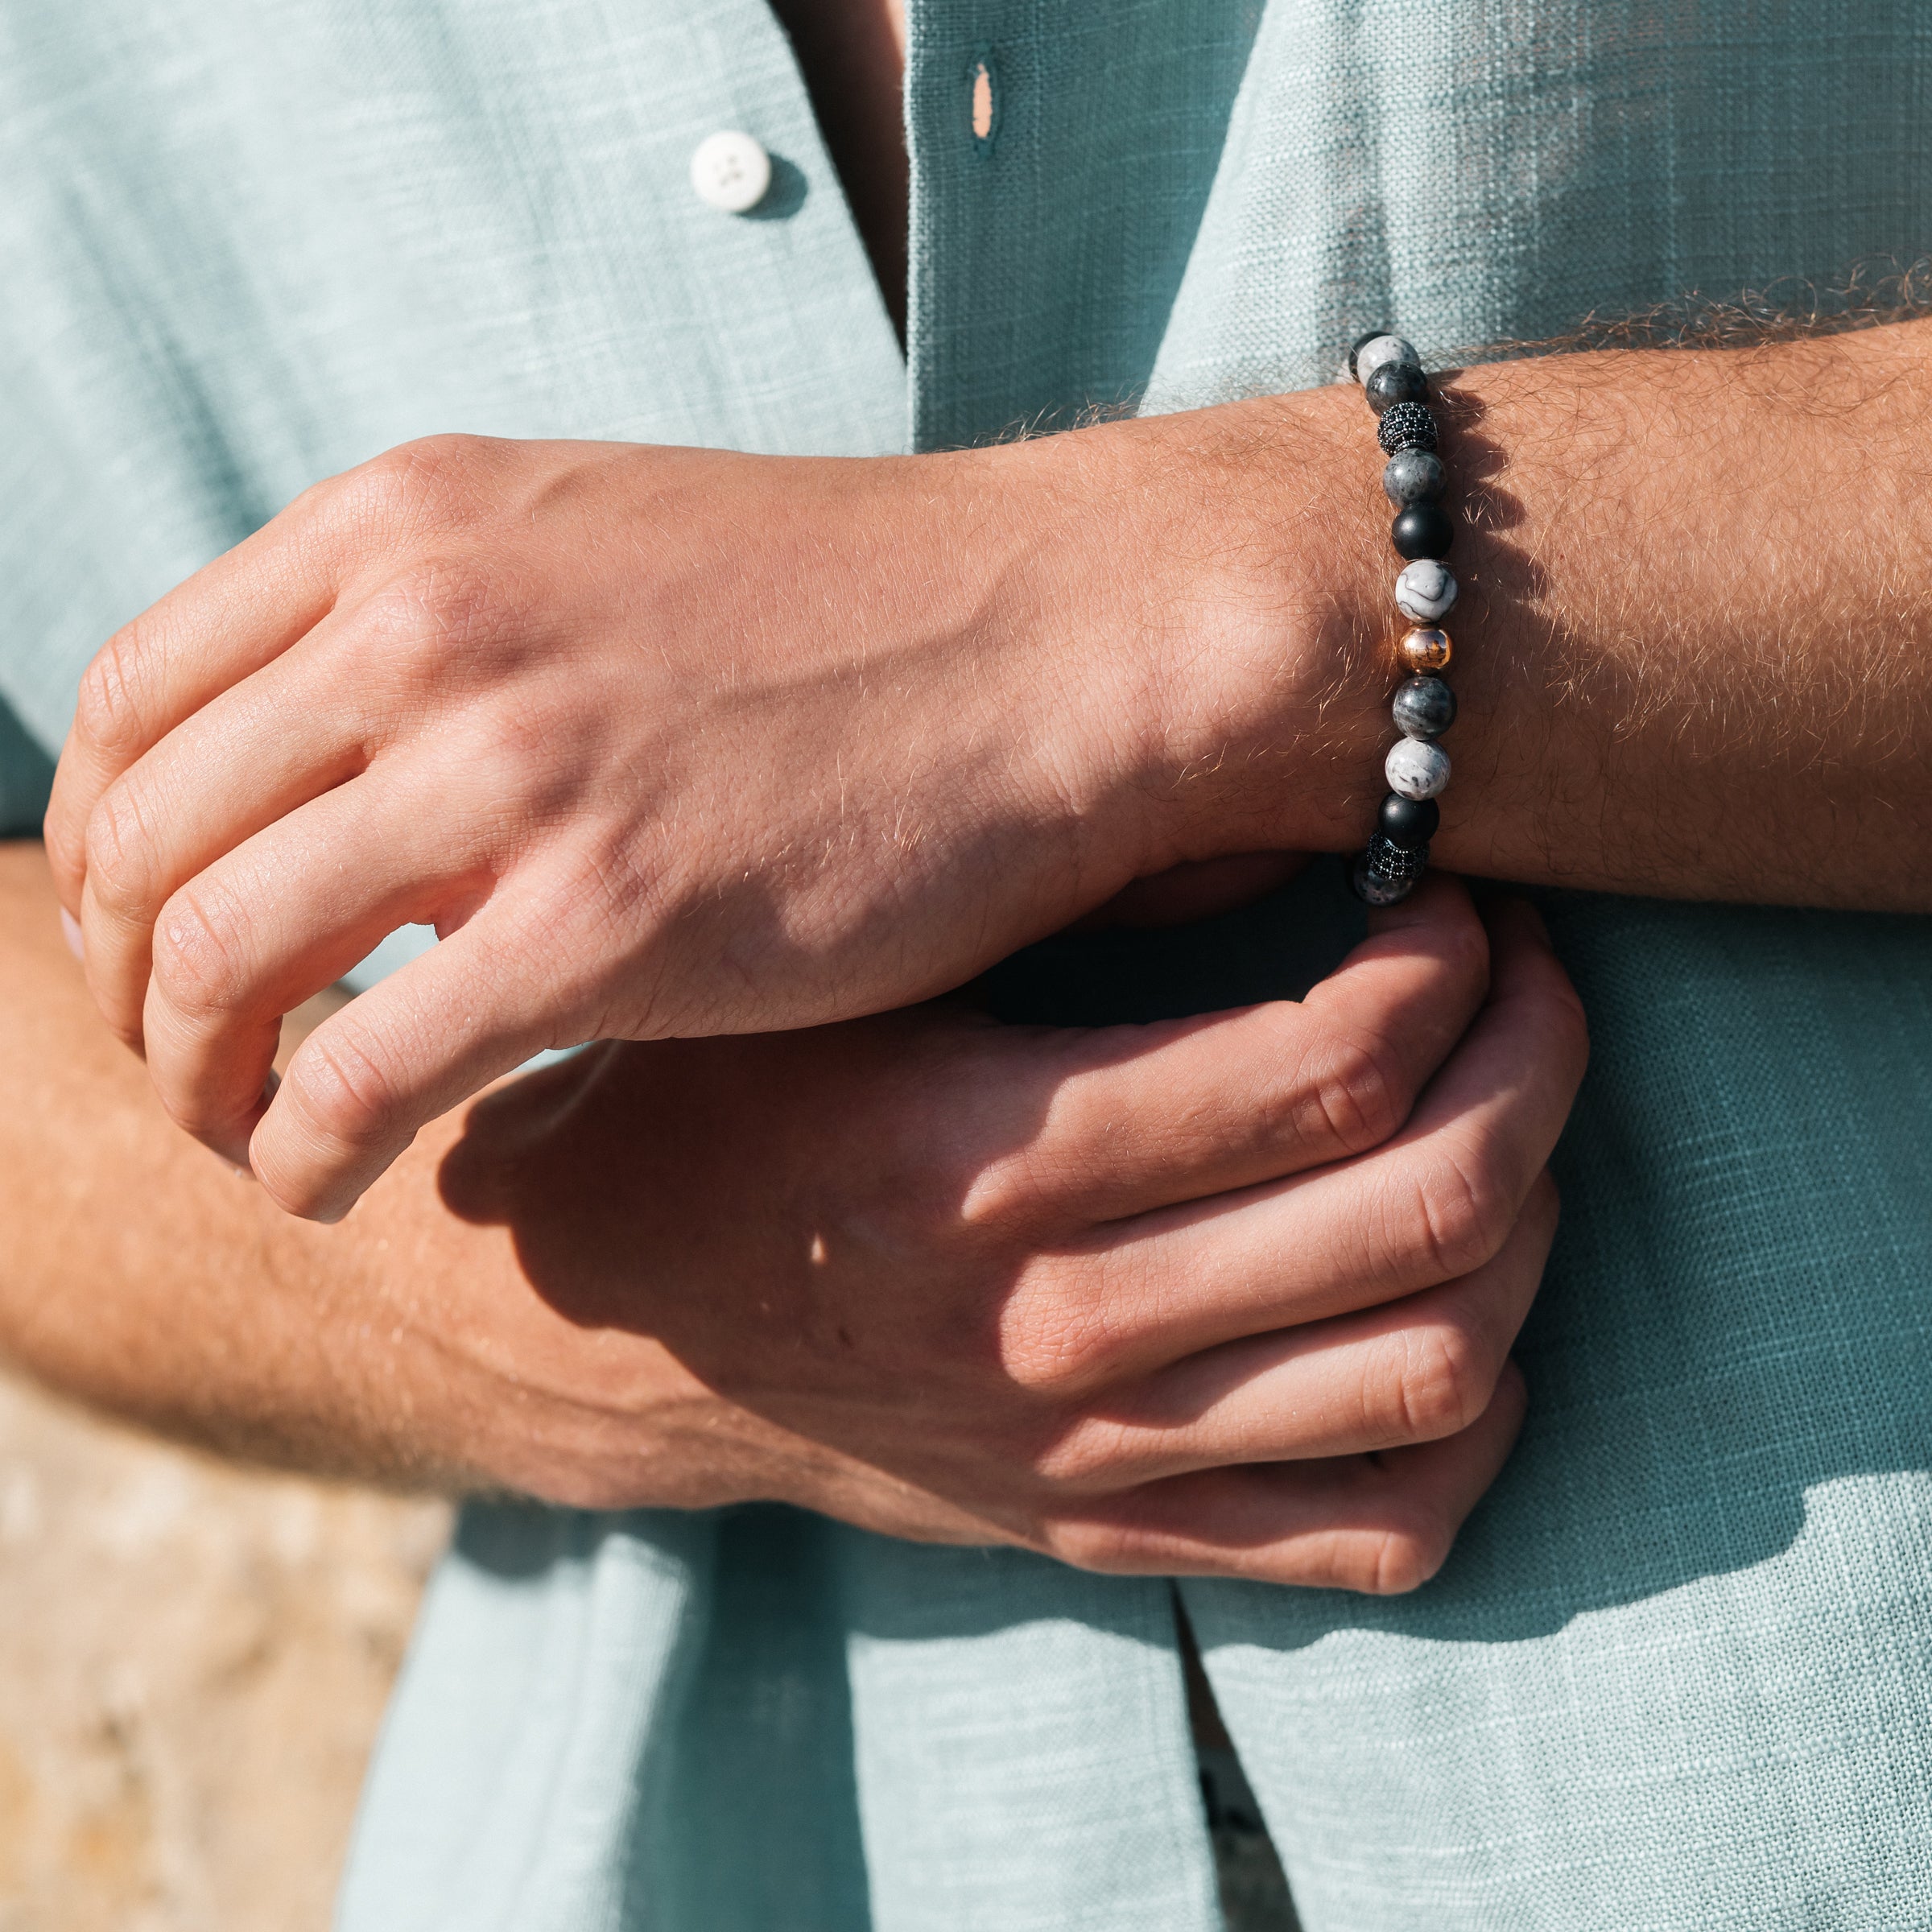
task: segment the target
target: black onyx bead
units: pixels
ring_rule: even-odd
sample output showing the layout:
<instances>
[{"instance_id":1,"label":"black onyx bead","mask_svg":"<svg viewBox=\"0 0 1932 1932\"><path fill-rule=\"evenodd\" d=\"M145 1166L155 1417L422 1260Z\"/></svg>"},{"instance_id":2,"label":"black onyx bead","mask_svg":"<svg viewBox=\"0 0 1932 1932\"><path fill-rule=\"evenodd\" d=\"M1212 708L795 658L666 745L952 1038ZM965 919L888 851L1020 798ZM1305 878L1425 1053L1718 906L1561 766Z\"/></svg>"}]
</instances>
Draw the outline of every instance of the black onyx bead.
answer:
<instances>
[{"instance_id":1,"label":"black onyx bead","mask_svg":"<svg viewBox=\"0 0 1932 1932\"><path fill-rule=\"evenodd\" d=\"M1439 439L1435 421L1426 405L1413 401L1393 403L1381 416L1378 429L1378 441L1385 452L1391 456L1401 450L1415 448L1432 452L1438 447Z\"/></svg>"},{"instance_id":2,"label":"black onyx bead","mask_svg":"<svg viewBox=\"0 0 1932 1932\"><path fill-rule=\"evenodd\" d=\"M1438 456L1419 448L1401 451L1389 460L1383 474L1383 486L1389 500L1399 509L1417 503L1436 500L1446 487L1446 473Z\"/></svg>"},{"instance_id":3,"label":"black onyx bead","mask_svg":"<svg viewBox=\"0 0 1932 1932\"><path fill-rule=\"evenodd\" d=\"M1397 553L1406 559L1440 559L1447 555L1453 543L1454 526L1451 518L1437 504L1420 502L1403 510L1393 521L1390 539Z\"/></svg>"},{"instance_id":4,"label":"black onyx bead","mask_svg":"<svg viewBox=\"0 0 1932 1932\"><path fill-rule=\"evenodd\" d=\"M1393 332L1385 328L1377 327L1364 332L1351 344L1347 359L1348 374L1352 381L1358 380L1356 359L1359 351L1370 342Z\"/></svg>"},{"instance_id":5,"label":"black onyx bead","mask_svg":"<svg viewBox=\"0 0 1932 1932\"><path fill-rule=\"evenodd\" d=\"M1364 393L1371 407L1379 417L1398 403L1422 402L1427 394L1427 379L1423 371L1414 365L1391 361L1374 369L1364 386Z\"/></svg>"},{"instance_id":6,"label":"black onyx bead","mask_svg":"<svg viewBox=\"0 0 1932 1932\"><path fill-rule=\"evenodd\" d=\"M1378 811L1377 834L1396 848L1425 853L1439 825L1439 809L1435 799L1412 799L1393 792L1385 796Z\"/></svg>"}]
</instances>

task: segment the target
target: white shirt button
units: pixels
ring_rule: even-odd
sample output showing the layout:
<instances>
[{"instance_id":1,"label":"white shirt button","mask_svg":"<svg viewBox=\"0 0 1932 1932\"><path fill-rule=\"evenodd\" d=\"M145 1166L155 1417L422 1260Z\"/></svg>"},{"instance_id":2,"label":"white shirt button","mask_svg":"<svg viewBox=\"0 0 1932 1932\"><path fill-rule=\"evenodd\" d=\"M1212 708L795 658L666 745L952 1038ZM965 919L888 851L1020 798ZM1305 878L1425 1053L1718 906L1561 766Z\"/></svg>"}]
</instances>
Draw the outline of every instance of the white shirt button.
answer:
<instances>
[{"instance_id":1,"label":"white shirt button","mask_svg":"<svg viewBox=\"0 0 1932 1932\"><path fill-rule=\"evenodd\" d=\"M739 130L722 130L708 136L694 151L690 164L691 184L700 200L708 206L726 213L743 213L754 208L767 192L771 180L771 164L766 151L755 138Z\"/></svg>"}]
</instances>

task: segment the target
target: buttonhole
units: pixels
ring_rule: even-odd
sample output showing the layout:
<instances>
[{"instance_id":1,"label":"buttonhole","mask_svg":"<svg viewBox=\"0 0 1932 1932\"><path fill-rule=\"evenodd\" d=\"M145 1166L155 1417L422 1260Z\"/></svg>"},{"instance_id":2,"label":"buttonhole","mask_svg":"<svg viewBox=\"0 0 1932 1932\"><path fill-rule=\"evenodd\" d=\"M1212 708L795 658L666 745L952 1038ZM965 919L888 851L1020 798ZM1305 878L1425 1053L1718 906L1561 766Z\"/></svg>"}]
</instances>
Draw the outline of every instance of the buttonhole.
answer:
<instances>
[{"instance_id":1,"label":"buttonhole","mask_svg":"<svg viewBox=\"0 0 1932 1932\"><path fill-rule=\"evenodd\" d=\"M970 86L970 123L975 142L982 155L990 150L997 123L997 105L993 65L989 49L976 54L968 71Z\"/></svg>"}]
</instances>

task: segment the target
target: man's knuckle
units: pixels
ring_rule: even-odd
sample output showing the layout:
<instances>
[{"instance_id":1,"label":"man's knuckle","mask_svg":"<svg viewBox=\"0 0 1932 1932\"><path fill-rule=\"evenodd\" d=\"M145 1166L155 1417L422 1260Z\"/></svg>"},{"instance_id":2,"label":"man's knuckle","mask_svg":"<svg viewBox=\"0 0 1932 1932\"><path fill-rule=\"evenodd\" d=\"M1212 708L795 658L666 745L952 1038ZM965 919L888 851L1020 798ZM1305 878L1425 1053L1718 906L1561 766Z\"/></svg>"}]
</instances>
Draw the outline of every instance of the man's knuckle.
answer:
<instances>
[{"instance_id":1,"label":"man's knuckle","mask_svg":"<svg viewBox=\"0 0 1932 1932\"><path fill-rule=\"evenodd\" d=\"M83 673L77 692L73 729L77 740L109 757L123 756L139 749L145 741L138 665L142 654L140 630L131 625L105 643Z\"/></svg>"},{"instance_id":2,"label":"man's knuckle","mask_svg":"<svg viewBox=\"0 0 1932 1932\"><path fill-rule=\"evenodd\" d=\"M96 902L104 910L119 918L136 918L150 910L151 836L140 792L134 786L123 783L111 787L97 803L89 819L85 838L87 877Z\"/></svg>"},{"instance_id":3,"label":"man's knuckle","mask_svg":"<svg viewBox=\"0 0 1932 1932\"><path fill-rule=\"evenodd\" d=\"M1017 1388L1047 1398L1070 1394L1088 1387L1102 1371L1110 1350L1107 1324L1084 1295L1063 1292L1058 1295L1038 1282L1029 1284L1011 1298L1001 1315L998 1341L1000 1368L1004 1377Z\"/></svg>"},{"instance_id":4,"label":"man's knuckle","mask_svg":"<svg viewBox=\"0 0 1932 1932\"><path fill-rule=\"evenodd\" d=\"M477 668L489 645L503 634L511 608L489 564L479 557L460 554L423 559L411 564L368 601L359 627L375 649L377 663L383 671L419 687L438 687L455 674Z\"/></svg>"},{"instance_id":5,"label":"man's knuckle","mask_svg":"<svg viewBox=\"0 0 1932 1932\"><path fill-rule=\"evenodd\" d=\"M1387 1596L1412 1593L1439 1574L1454 1543L1454 1529L1435 1513L1418 1509L1406 1513L1403 1518L1385 1527L1369 1538L1361 1578L1355 1587L1368 1594Z\"/></svg>"},{"instance_id":6,"label":"man's knuckle","mask_svg":"<svg viewBox=\"0 0 1932 1932\"><path fill-rule=\"evenodd\" d=\"M1334 1141L1351 1152L1363 1152L1381 1144L1398 1129L1407 1116L1408 1097L1398 1057L1391 1042L1366 1032L1329 1035L1317 1051L1310 1068L1309 1097L1324 1129Z\"/></svg>"},{"instance_id":7,"label":"man's knuckle","mask_svg":"<svg viewBox=\"0 0 1932 1932\"><path fill-rule=\"evenodd\" d=\"M449 518L461 511L477 463L477 449L481 440L459 434L442 434L412 440L390 448L336 480L327 505L329 519L349 524L365 534L393 536L415 532Z\"/></svg>"},{"instance_id":8,"label":"man's knuckle","mask_svg":"<svg viewBox=\"0 0 1932 1932\"><path fill-rule=\"evenodd\" d=\"M151 972L157 989L171 1005L188 1018L202 1018L232 1009L240 999L247 979L245 919L232 897L214 881L196 881L178 890L163 908L153 935Z\"/></svg>"},{"instance_id":9,"label":"man's knuckle","mask_svg":"<svg viewBox=\"0 0 1932 1932\"><path fill-rule=\"evenodd\" d=\"M291 1067L283 1088L283 1100L291 1100L324 1143L338 1149L360 1151L379 1142L399 1102L399 1087L378 1055L351 1035L339 1034L312 1037Z\"/></svg>"},{"instance_id":10,"label":"man's knuckle","mask_svg":"<svg viewBox=\"0 0 1932 1932\"><path fill-rule=\"evenodd\" d=\"M1398 1338L1399 1356L1390 1389L1391 1422L1406 1442L1430 1441L1455 1435L1473 1422L1486 1409L1499 1366L1484 1340L1460 1320L1435 1321L1402 1331Z\"/></svg>"},{"instance_id":11,"label":"man's knuckle","mask_svg":"<svg viewBox=\"0 0 1932 1932\"><path fill-rule=\"evenodd\" d=\"M316 487L312 503L304 506L319 534L341 535L361 540L390 539L414 524L419 505L419 490L406 465L398 463L391 451Z\"/></svg>"},{"instance_id":12,"label":"man's knuckle","mask_svg":"<svg viewBox=\"0 0 1932 1932\"><path fill-rule=\"evenodd\" d=\"M1491 1157L1484 1150L1470 1154L1452 1146L1439 1149L1420 1178L1417 1191L1417 1235L1439 1280L1453 1279L1484 1264L1499 1251L1513 1222L1513 1207Z\"/></svg>"},{"instance_id":13,"label":"man's knuckle","mask_svg":"<svg viewBox=\"0 0 1932 1932\"><path fill-rule=\"evenodd\" d=\"M443 489L454 481L466 481L481 467L489 444L487 438L459 431L444 431L416 438L397 448L391 455L431 489Z\"/></svg>"}]
</instances>

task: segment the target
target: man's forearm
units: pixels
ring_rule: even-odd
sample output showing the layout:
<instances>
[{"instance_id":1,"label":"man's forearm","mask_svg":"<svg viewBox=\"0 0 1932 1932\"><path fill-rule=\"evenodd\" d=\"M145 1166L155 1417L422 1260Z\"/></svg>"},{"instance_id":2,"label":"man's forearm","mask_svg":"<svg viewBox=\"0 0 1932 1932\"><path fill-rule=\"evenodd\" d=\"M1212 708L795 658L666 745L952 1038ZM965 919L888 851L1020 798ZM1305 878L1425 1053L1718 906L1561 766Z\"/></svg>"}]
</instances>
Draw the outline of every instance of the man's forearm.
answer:
<instances>
[{"instance_id":1,"label":"man's forearm","mask_svg":"<svg viewBox=\"0 0 1932 1932\"><path fill-rule=\"evenodd\" d=\"M102 1029L59 933L52 886L38 844L0 844L0 1350L56 1387L175 1435L258 1459L407 1485L448 1488L519 1480L568 1494L567 1457L587 1436L549 1391L570 1375L585 1383L586 1342L529 1288L502 1228L472 1226L448 1210L437 1195L436 1167L459 1123L436 1122L346 1226L328 1231L284 1217L250 1181L234 1176L167 1121L138 1063ZM606 1388L640 1368L612 1362Z\"/></svg>"},{"instance_id":2,"label":"man's forearm","mask_svg":"<svg viewBox=\"0 0 1932 1932\"><path fill-rule=\"evenodd\" d=\"M1444 742L1455 762L1435 857L1451 869L1534 882L1679 896L1918 910L1932 907L1932 507L1919 485L1920 452L1932 430L1932 324L1910 324L1748 351L1616 353L1544 357L1473 368L1442 387L1439 408L1459 530L1452 561L1463 593L1451 618L1459 718ZM1351 834L1365 836L1381 795L1398 617L1373 419L1352 386L1232 407L1218 474L1251 479L1215 510L1241 522L1240 577L1253 588L1279 569L1293 617L1327 669L1320 733L1309 736L1302 689L1289 734L1268 697L1280 679L1264 626L1227 655L1224 677L1191 687L1201 705L1226 705L1220 754L1195 753L1199 813L1184 844L1187 855L1269 842L1269 826L1308 821L1311 784L1332 783ZM1227 676L1244 677L1258 700L1228 697ZM1186 433L1200 447L1211 417Z\"/></svg>"}]
</instances>

